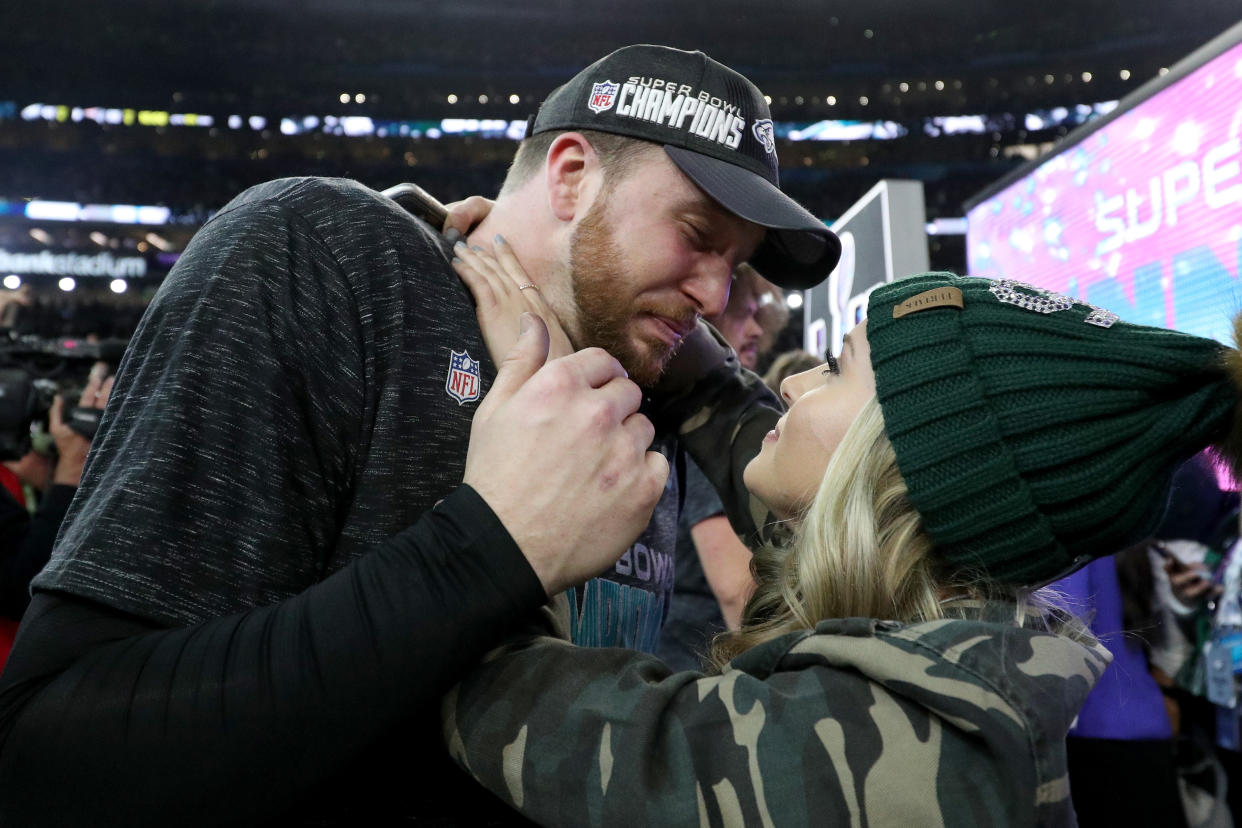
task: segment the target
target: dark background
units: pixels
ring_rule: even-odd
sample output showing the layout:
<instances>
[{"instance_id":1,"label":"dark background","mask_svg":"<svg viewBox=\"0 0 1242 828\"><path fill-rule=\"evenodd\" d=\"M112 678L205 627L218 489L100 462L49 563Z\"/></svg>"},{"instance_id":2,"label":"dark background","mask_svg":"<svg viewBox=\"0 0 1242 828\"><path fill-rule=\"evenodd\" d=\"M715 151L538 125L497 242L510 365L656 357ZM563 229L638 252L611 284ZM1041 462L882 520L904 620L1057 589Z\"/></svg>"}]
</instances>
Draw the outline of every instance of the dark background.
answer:
<instances>
[{"instance_id":1,"label":"dark background","mask_svg":"<svg viewBox=\"0 0 1242 828\"><path fill-rule=\"evenodd\" d=\"M427 2L423 0L222 0L161 2L54 0L0 9L0 198L167 205L177 223L159 228L39 222L49 241L35 241L28 221L0 216L0 246L8 249L141 250L153 229L174 253L205 218L250 184L285 175L348 175L378 189L403 180L415 180L445 200L496 191L514 147L510 140L450 136L438 140L279 133L280 116L366 115L378 119L525 118L552 87L616 46L645 41L701 50L749 76L771 99L774 120L807 122L830 118L898 122L910 133L892 141L779 142L783 188L829 222L881 178L911 178L924 182L928 219L962 216L962 202L1062 135L1066 129L1027 130L1025 112L1119 99L1242 18L1238 0L1152 0L1016 3L898 0L851 2L768 0L581 2L562 0ZM127 107L213 115L215 127L148 127L21 120L15 113L35 102L71 106ZM933 137L921 133L921 118L956 114L987 115L996 128L988 134ZM59 332L85 333L71 317L93 287L83 284L73 297L56 296L55 279L27 279L42 299L69 308L51 316ZM965 265L963 236L929 238L931 266L962 271ZM226 128L230 114L266 116L270 125L262 132ZM341 104L340 95L360 92L366 102ZM158 273L136 286L149 294ZM91 232L107 235L106 245L89 239Z\"/></svg>"}]
</instances>

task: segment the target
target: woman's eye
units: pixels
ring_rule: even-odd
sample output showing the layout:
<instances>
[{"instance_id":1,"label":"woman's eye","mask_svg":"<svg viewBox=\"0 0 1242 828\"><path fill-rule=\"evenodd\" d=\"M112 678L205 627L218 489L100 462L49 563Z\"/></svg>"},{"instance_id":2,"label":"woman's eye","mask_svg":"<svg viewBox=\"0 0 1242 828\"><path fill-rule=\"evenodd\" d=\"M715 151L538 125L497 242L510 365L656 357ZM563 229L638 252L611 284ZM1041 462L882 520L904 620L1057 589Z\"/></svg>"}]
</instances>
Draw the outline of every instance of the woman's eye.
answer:
<instances>
[{"instance_id":1,"label":"woman's eye","mask_svg":"<svg viewBox=\"0 0 1242 828\"><path fill-rule=\"evenodd\" d=\"M823 372L826 375L840 375L840 367L836 358L831 355L826 355L826 367Z\"/></svg>"}]
</instances>

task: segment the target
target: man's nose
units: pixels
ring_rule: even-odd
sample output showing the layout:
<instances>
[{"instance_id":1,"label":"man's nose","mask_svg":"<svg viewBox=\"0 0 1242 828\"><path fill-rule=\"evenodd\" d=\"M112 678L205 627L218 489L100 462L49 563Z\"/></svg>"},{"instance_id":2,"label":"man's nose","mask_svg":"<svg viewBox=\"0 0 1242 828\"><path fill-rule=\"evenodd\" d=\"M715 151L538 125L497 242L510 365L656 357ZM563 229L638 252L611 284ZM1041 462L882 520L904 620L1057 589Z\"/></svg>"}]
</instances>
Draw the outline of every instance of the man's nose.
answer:
<instances>
[{"instance_id":1,"label":"man's nose","mask_svg":"<svg viewBox=\"0 0 1242 828\"><path fill-rule=\"evenodd\" d=\"M713 254L705 257L696 267L694 274L682 282L682 290L695 301L700 315L708 317L717 316L722 313L727 305L732 281L732 268L723 256Z\"/></svg>"}]
</instances>

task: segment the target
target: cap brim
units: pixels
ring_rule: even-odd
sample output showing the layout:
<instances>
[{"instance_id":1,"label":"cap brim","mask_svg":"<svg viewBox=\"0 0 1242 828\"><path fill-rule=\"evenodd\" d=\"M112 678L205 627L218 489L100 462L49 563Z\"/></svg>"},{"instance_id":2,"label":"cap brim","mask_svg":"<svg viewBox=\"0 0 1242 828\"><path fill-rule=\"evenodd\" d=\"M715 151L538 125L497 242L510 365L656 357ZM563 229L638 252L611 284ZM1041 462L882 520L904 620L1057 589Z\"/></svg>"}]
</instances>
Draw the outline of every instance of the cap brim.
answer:
<instances>
[{"instance_id":1,"label":"cap brim","mask_svg":"<svg viewBox=\"0 0 1242 828\"><path fill-rule=\"evenodd\" d=\"M750 261L766 279L784 288L805 289L814 286L825 280L840 259L841 245L839 238L821 221L763 177L740 166L676 146L664 145L665 151L682 172L730 213L770 230Z\"/></svg>"}]
</instances>

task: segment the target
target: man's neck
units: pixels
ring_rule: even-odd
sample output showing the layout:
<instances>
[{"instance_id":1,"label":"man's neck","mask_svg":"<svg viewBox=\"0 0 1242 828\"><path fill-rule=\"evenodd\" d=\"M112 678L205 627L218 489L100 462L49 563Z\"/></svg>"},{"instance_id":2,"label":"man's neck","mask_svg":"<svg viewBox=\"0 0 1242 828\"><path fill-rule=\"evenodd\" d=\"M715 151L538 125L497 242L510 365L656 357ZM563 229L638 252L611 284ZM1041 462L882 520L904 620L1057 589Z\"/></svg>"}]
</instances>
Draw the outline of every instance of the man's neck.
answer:
<instances>
[{"instance_id":1,"label":"man's neck","mask_svg":"<svg viewBox=\"0 0 1242 828\"><path fill-rule=\"evenodd\" d=\"M529 281L537 285L544 299L550 306L572 341L577 339L577 331L573 323L574 304L570 280L558 254L555 225L550 226L537 208L524 204L521 199L502 198L497 201L491 213L469 233L465 243L493 250L496 236L502 236L514 252Z\"/></svg>"},{"instance_id":2,"label":"man's neck","mask_svg":"<svg viewBox=\"0 0 1242 828\"><path fill-rule=\"evenodd\" d=\"M466 243L490 250L494 248L496 235L502 236L514 252L530 280L542 288L549 272L551 263L545 232L540 226L539 218L513 199L499 198L493 209L467 236Z\"/></svg>"}]
</instances>

